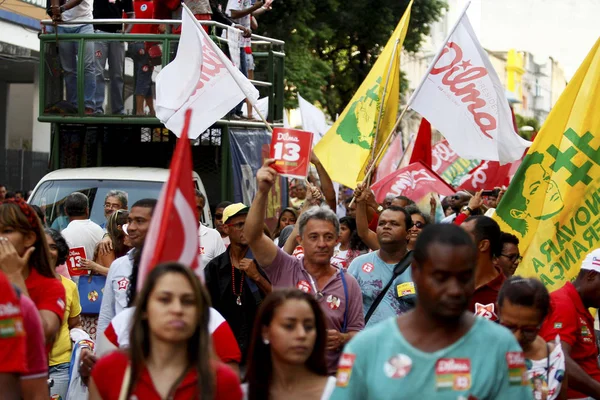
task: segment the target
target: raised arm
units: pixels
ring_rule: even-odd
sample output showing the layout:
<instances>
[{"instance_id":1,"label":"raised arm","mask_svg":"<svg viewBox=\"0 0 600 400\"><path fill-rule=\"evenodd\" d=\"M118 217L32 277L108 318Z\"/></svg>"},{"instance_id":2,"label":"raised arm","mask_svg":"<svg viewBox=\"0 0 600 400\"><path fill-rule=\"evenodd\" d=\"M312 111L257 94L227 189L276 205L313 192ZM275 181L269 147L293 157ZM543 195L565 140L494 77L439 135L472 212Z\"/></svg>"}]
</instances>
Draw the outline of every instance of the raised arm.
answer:
<instances>
[{"instance_id":1,"label":"raised arm","mask_svg":"<svg viewBox=\"0 0 600 400\"><path fill-rule=\"evenodd\" d=\"M361 239L370 249L374 251L380 248L376 233L369 229L369 223L367 213L367 203L366 199L367 195L366 191L371 190L363 185L360 186L355 189L355 200L357 203L356 217L357 231L358 235Z\"/></svg>"},{"instance_id":2,"label":"raised arm","mask_svg":"<svg viewBox=\"0 0 600 400\"><path fill-rule=\"evenodd\" d=\"M253 13L259 9L264 5L264 1L257 1L254 5L246 9L237 10L233 9L229 9L232 18L234 19L238 19Z\"/></svg>"},{"instance_id":3,"label":"raised arm","mask_svg":"<svg viewBox=\"0 0 600 400\"><path fill-rule=\"evenodd\" d=\"M333 183L331 179L326 170L314 152L311 152L311 163L316 167L317 171L320 181L322 193L325 198L327 204L335 213L336 209L337 203L336 195Z\"/></svg>"},{"instance_id":4,"label":"raised arm","mask_svg":"<svg viewBox=\"0 0 600 400\"><path fill-rule=\"evenodd\" d=\"M263 233L264 220L265 218L269 193L278 176L276 171L269 166L275 161L272 159L267 159L257 173L257 192L245 222L244 235L248 241L250 247L256 261L263 267L271 265L277 254L278 250L277 245Z\"/></svg>"}]
</instances>

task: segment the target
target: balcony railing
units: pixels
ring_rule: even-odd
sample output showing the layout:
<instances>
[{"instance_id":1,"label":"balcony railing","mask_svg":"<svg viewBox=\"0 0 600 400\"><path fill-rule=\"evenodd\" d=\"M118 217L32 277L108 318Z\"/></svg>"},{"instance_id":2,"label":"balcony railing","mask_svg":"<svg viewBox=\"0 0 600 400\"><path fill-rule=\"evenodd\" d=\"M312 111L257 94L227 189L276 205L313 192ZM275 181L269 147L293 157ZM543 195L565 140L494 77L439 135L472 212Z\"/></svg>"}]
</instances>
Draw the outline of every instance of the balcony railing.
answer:
<instances>
[{"instance_id":1,"label":"balcony railing","mask_svg":"<svg viewBox=\"0 0 600 400\"><path fill-rule=\"evenodd\" d=\"M135 54L131 50L142 43L158 44L163 55L152 71L152 90L157 75L164 66L175 58L179 35L170 33L172 27L182 22L177 20L112 19L61 23L59 26L94 24L154 24L167 26L165 34L96 33L58 33L50 31L54 28L52 21L46 20L41 22L45 26L44 33L40 34L40 105L39 121L55 123L112 124L126 124L159 125L159 120L146 112L136 116L136 97L134 93L138 73L134 67ZM261 98L268 98L267 120L271 122L283 120L284 84L284 41L252 34L252 50L255 66L253 84L259 91ZM94 49L94 79L103 79L105 84L103 110L110 109L111 97L119 93L111 93L111 81L110 66L101 70L96 66L97 42L122 43L125 50L125 57L122 76L123 82L122 96L124 108L118 115L112 111L97 113L90 107L88 89L88 105L85 101L86 81L86 59L75 54L84 54L77 49ZM228 32L228 26L212 21L199 21L204 25L208 25L212 40L228 55L228 42L219 31ZM73 105L69 102L65 79L69 74L64 66L68 62L74 69L76 78L71 77L70 82L76 81L76 100ZM217 125L264 126L261 122L244 121L221 119ZM88 81L91 79L88 65ZM102 72L103 78L95 77ZM73 89L71 89L71 100L73 100Z\"/></svg>"}]
</instances>

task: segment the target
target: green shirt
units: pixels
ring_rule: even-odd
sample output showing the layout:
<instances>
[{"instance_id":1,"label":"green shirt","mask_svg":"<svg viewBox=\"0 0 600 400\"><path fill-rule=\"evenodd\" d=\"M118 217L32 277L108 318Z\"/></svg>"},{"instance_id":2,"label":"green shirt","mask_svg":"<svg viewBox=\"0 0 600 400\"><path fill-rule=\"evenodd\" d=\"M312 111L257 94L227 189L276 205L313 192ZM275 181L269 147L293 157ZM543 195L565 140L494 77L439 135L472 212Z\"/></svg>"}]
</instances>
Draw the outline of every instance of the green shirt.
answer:
<instances>
[{"instance_id":1,"label":"green shirt","mask_svg":"<svg viewBox=\"0 0 600 400\"><path fill-rule=\"evenodd\" d=\"M331 400L363 399L382 400L389 399L399 400L403 399L420 400L437 399L468 400L499 399L515 400L532 399L531 389L528 385L523 353L511 332L494 323L479 317L469 331L458 341L447 347L432 353L427 353L415 348L405 340L398 327L396 317L381 322L359 333L345 348L339 364L336 389L332 395Z\"/></svg>"}]
</instances>

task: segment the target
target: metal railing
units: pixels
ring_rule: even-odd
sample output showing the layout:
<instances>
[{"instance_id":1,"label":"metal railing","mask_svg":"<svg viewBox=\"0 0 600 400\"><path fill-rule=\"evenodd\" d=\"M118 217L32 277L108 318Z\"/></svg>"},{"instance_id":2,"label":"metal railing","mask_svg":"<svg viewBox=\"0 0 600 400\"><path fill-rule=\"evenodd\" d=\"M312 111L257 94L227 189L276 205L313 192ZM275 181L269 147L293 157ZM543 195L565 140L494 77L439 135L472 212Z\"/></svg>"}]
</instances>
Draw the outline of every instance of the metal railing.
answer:
<instances>
[{"instance_id":1,"label":"metal railing","mask_svg":"<svg viewBox=\"0 0 600 400\"><path fill-rule=\"evenodd\" d=\"M103 19L101 20L82 20L74 22L63 22L56 24L49 20L41 21L42 25L49 27L91 24L97 25L112 24L134 25L139 24L166 25L168 32L161 34L101 33L78 34L74 33L43 33L39 35L40 41L40 114L38 120L42 122L60 123L160 125L159 119L151 116L108 114L99 114L89 115L85 113L84 100L84 72L85 66L84 57L77 57L76 69L77 73L77 111L73 113L54 113L46 112L50 106L58 101L64 101L63 71L58 56L58 43L66 41L75 42L79 49L84 49L86 43L100 41L132 43L137 42L159 43L162 47L162 56L160 68L168 64L175 56L174 49L181 35L170 33L170 27L181 24L181 20L127 19ZM256 61L255 79L250 81L260 92L262 97L268 97L269 102L268 118L270 122L283 119L284 71L284 41L253 34L251 38L252 42L253 55ZM135 110L135 97L132 90L136 77L131 59L127 58L124 69L125 93L130 91L134 101L133 110ZM202 24L211 27L211 38L223 48L227 46L227 39L214 34L217 28L227 29L232 27L213 21L198 21ZM227 124L241 126L255 126L263 124L244 121L220 120L217 124ZM134 73L128 74L129 69ZM124 103L126 97L123 92Z\"/></svg>"}]
</instances>

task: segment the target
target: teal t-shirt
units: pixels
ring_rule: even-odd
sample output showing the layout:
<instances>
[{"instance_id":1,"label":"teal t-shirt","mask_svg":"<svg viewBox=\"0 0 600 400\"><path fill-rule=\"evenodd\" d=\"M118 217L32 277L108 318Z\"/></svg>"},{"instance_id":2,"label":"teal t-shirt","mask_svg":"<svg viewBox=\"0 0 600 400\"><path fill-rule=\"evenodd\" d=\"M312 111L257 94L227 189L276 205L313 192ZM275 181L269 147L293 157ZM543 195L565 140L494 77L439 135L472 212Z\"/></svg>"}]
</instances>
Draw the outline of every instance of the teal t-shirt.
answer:
<instances>
[{"instance_id":1,"label":"teal t-shirt","mask_svg":"<svg viewBox=\"0 0 600 400\"><path fill-rule=\"evenodd\" d=\"M387 264L380 258L378 252L376 251L355 258L349 266L348 271L357 281L361 289L363 296L363 311L365 316L373 303L385 286L393 276L393 271L396 264ZM409 266L402 274L395 278L392 284L365 326L371 326L390 317L399 315L413 308L416 300L415 287L412 281L410 268Z\"/></svg>"},{"instance_id":2,"label":"teal t-shirt","mask_svg":"<svg viewBox=\"0 0 600 400\"><path fill-rule=\"evenodd\" d=\"M419 399L477 400L490 399L525 400L532 399L532 392L527 380L525 361L520 347L510 331L490 321L477 317L476 321L467 334L450 346L433 353L426 353L415 348L404 339L399 329L395 318L391 318L367 329L355 336L345 348L339 363L336 388L330 400L386 400Z\"/></svg>"}]
</instances>

